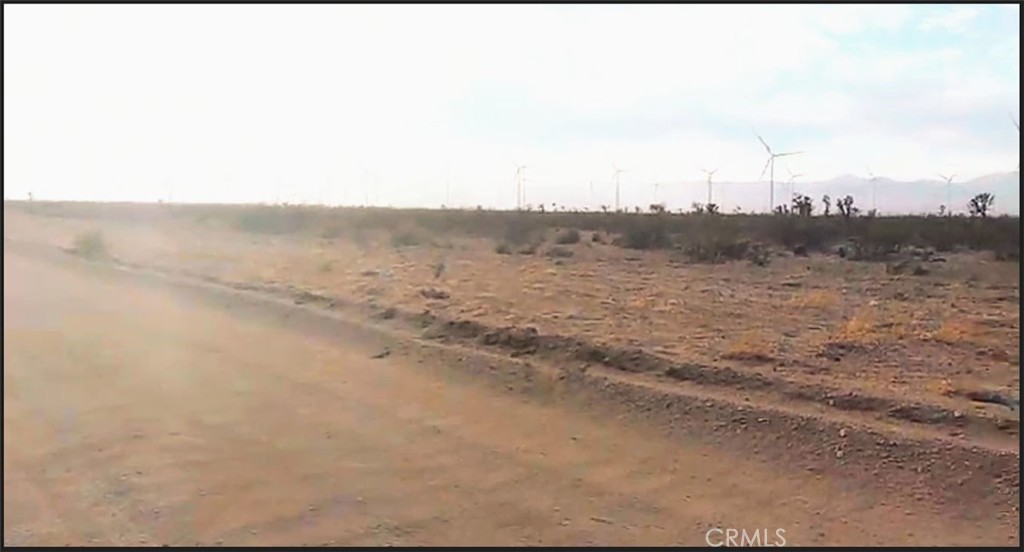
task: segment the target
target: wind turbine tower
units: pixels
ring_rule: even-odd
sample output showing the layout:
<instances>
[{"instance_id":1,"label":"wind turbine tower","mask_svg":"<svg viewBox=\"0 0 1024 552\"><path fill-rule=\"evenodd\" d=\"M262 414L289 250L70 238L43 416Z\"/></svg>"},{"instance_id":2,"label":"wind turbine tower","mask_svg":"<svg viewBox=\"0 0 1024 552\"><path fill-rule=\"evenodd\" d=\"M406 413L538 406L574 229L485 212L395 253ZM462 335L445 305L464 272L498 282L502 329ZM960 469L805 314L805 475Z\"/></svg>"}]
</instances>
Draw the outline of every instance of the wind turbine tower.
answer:
<instances>
[{"instance_id":1,"label":"wind turbine tower","mask_svg":"<svg viewBox=\"0 0 1024 552\"><path fill-rule=\"evenodd\" d=\"M615 185L615 211L618 211L620 207L620 174L627 171L623 169L620 169L613 164L614 174L613 172L613 177Z\"/></svg>"},{"instance_id":2,"label":"wind turbine tower","mask_svg":"<svg viewBox=\"0 0 1024 552\"><path fill-rule=\"evenodd\" d=\"M803 176L803 174L795 174L791 171L787 164L786 168L787 172L790 176L787 182L789 196L791 199L794 195L794 182L796 178Z\"/></svg>"},{"instance_id":3,"label":"wind turbine tower","mask_svg":"<svg viewBox=\"0 0 1024 552\"><path fill-rule=\"evenodd\" d=\"M951 184L953 179L955 178L956 174L951 175L947 177L947 176L939 174L940 178L946 181L947 185L946 190L946 200L947 212L952 212L951 197Z\"/></svg>"},{"instance_id":4,"label":"wind turbine tower","mask_svg":"<svg viewBox=\"0 0 1024 552\"><path fill-rule=\"evenodd\" d=\"M517 198L517 209L521 211L524 207L525 199L525 189L524 185L525 181L525 173L526 165L516 165L515 179Z\"/></svg>"},{"instance_id":5,"label":"wind turbine tower","mask_svg":"<svg viewBox=\"0 0 1024 552\"><path fill-rule=\"evenodd\" d=\"M766 150L769 155L769 157L762 171L760 178L763 178L765 171L770 171L770 199L769 212L774 212L774 162L776 158L804 153L801 151L778 153L774 153L770 147L760 135L755 132L755 134Z\"/></svg>"},{"instance_id":6,"label":"wind turbine tower","mask_svg":"<svg viewBox=\"0 0 1024 552\"><path fill-rule=\"evenodd\" d=\"M869 167L865 167L869 176L869 180L871 184L871 204L872 210L877 211L876 198L876 193L877 183L878 177L873 174Z\"/></svg>"},{"instance_id":7,"label":"wind turbine tower","mask_svg":"<svg viewBox=\"0 0 1024 552\"><path fill-rule=\"evenodd\" d=\"M707 204L712 204L712 177L719 169L717 168L709 171L705 169L701 169L707 176Z\"/></svg>"}]
</instances>

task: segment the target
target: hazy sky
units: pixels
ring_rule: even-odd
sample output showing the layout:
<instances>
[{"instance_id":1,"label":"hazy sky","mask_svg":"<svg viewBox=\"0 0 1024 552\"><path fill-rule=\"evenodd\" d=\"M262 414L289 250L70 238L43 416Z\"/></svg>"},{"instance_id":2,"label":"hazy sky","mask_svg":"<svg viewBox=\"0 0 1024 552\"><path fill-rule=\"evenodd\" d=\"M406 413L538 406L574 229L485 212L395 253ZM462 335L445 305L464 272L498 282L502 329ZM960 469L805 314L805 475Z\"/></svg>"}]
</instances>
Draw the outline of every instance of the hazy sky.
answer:
<instances>
[{"instance_id":1,"label":"hazy sky","mask_svg":"<svg viewBox=\"0 0 1024 552\"><path fill-rule=\"evenodd\" d=\"M931 178L936 172L959 173L959 180L1015 168L1020 144L1009 114L1019 118L1020 41L1019 4L999 5L738 5L554 6L532 5L419 6L281 5L4 5L4 170L5 196L116 200L251 201L312 201L436 206L443 203L505 207L515 205L514 164L527 164L528 200L593 205L613 202L612 162L629 171L622 175L623 203L649 203L657 180L663 189L702 191L700 167L719 168L717 180L757 181L766 155L751 131L755 127L777 151L807 150L789 159L791 169L812 180L871 170L896 179ZM766 207L759 196L749 207Z\"/></svg>"}]
</instances>

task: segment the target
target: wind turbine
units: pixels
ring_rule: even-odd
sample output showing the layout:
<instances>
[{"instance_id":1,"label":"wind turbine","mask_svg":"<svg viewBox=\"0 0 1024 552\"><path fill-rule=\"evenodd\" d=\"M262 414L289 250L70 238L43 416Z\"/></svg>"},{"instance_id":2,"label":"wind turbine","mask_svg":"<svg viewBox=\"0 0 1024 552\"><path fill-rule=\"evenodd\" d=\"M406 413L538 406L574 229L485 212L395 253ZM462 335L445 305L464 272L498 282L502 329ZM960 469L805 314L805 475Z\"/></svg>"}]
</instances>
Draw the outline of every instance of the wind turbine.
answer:
<instances>
[{"instance_id":1,"label":"wind turbine","mask_svg":"<svg viewBox=\"0 0 1024 552\"><path fill-rule=\"evenodd\" d=\"M618 211L620 207L620 174L627 171L624 169L620 169L612 163L613 169L614 169L613 176L614 181L615 185L615 210Z\"/></svg>"},{"instance_id":2,"label":"wind turbine","mask_svg":"<svg viewBox=\"0 0 1024 552\"><path fill-rule=\"evenodd\" d=\"M803 153L803 151L787 152L775 154L770 147L760 135L755 132L755 134L768 153L769 157L762 171L760 178L763 178L764 172L770 169L770 207L769 212L774 212L774 162L777 157L781 157Z\"/></svg>"},{"instance_id":3,"label":"wind turbine","mask_svg":"<svg viewBox=\"0 0 1024 552\"><path fill-rule=\"evenodd\" d=\"M525 179L524 172L527 167L526 165L520 165L516 164L515 179L517 198L517 209L522 211L525 199L525 192L524 185Z\"/></svg>"},{"instance_id":4,"label":"wind turbine","mask_svg":"<svg viewBox=\"0 0 1024 552\"><path fill-rule=\"evenodd\" d=\"M876 184L878 177L873 174L869 167L865 167L869 176L869 180L871 183L871 194L872 210L876 210Z\"/></svg>"},{"instance_id":5,"label":"wind turbine","mask_svg":"<svg viewBox=\"0 0 1024 552\"><path fill-rule=\"evenodd\" d=\"M803 174L795 174L789 169L788 165L785 166L787 172L790 176L787 182L787 185L790 198L792 198L793 194L793 184L795 179L799 177L803 176Z\"/></svg>"},{"instance_id":6,"label":"wind turbine","mask_svg":"<svg viewBox=\"0 0 1024 552\"><path fill-rule=\"evenodd\" d=\"M701 170L707 175L707 204L712 204L712 177L719 169L717 168L710 171L702 168Z\"/></svg>"},{"instance_id":7,"label":"wind turbine","mask_svg":"<svg viewBox=\"0 0 1024 552\"><path fill-rule=\"evenodd\" d=\"M947 211L950 212L952 211L951 198L951 183L957 174L953 174L948 177L939 173L940 178L946 181L947 185L946 194L946 199Z\"/></svg>"}]
</instances>

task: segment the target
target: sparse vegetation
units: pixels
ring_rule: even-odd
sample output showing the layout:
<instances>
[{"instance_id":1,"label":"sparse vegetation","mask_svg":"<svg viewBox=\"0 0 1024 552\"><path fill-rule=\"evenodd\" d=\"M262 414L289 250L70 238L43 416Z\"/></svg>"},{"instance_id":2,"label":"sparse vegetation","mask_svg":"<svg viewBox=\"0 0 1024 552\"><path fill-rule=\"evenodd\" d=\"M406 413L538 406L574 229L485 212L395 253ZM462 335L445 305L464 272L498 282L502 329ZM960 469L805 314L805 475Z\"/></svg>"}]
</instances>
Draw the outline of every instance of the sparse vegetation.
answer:
<instances>
[{"instance_id":1,"label":"sparse vegetation","mask_svg":"<svg viewBox=\"0 0 1024 552\"><path fill-rule=\"evenodd\" d=\"M391 245L396 248L407 247L413 247L422 245L427 241L421 236L421 232L411 228L406 228L399 231L391 236Z\"/></svg>"},{"instance_id":2,"label":"sparse vegetation","mask_svg":"<svg viewBox=\"0 0 1024 552\"><path fill-rule=\"evenodd\" d=\"M678 245L682 249L699 242L724 244L744 240L794 251L803 247L810 253L846 247L852 259L884 258L908 247L931 247L941 253L960 248L992 252L998 260L1019 261L1020 237L1020 218L1015 216L992 216L990 208L974 217L898 216L859 217L851 195L822 204L836 206L841 216L777 216L731 213L709 218L708 206L700 205L700 212L643 214L620 212L520 212L469 210L401 210L370 208L334 208L299 206L182 206L134 205L129 209L100 204L34 202L35 214L54 217L152 222L167 219L183 219L212 228L233 227L247 233L279 235L309 235L329 239L344 237L366 249L377 232L403 228L391 238L397 247L425 244L445 235L488 237L512 250L532 255L543 242L543 236L556 228L555 242L576 232L591 232L591 242L600 243L607 234L616 245L634 249L667 249Z\"/></svg>"},{"instance_id":3,"label":"sparse vegetation","mask_svg":"<svg viewBox=\"0 0 1024 552\"><path fill-rule=\"evenodd\" d=\"M109 257L109 250L103 234L95 229L78 235L75 239L72 250L75 254L88 259L97 259Z\"/></svg>"},{"instance_id":4,"label":"sparse vegetation","mask_svg":"<svg viewBox=\"0 0 1024 552\"><path fill-rule=\"evenodd\" d=\"M581 242L581 236L579 231L573 228L574 229L568 229L561 231L556 235L554 240L556 244L563 245L575 244Z\"/></svg>"},{"instance_id":5,"label":"sparse vegetation","mask_svg":"<svg viewBox=\"0 0 1024 552\"><path fill-rule=\"evenodd\" d=\"M670 247L672 243L669 235L665 217L661 215L642 217L632 217L622 235L620 244L626 248L643 250L654 249L662 249Z\"/></svg>"},{"instance_id":6,"label":"sparse vegetation","mask_svg":"<svg viewBox=\"0 0 1024 552\"><path fill-rule=\"evenodd\" d=\"M573 251L563 247L554 246L549 249L546 254L550 257L555 258L569 258L574 255Z\"/></svg>"}]
</instances>

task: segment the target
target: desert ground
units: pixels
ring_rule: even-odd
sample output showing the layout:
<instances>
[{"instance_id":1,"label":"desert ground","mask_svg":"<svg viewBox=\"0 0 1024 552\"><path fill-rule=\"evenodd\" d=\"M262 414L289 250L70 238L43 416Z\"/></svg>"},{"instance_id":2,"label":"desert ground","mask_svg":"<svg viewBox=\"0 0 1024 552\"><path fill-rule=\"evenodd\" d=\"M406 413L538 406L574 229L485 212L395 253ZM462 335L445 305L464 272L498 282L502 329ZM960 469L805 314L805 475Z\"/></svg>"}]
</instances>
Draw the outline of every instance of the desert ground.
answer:
<instances>
[{"instance_id":1,"label":"desert ground","mask_svg":"<svg viewBox=\"0 0 1024 552\"><path fill-rule=\"evenodd\" d=\"M259 229L208 207L9 204L4 209L4 544L494 544L704 544L711 528L784 529L788 545L1019 545L1019 263L983 250L955 249L921 262L914 272L893 270L894 263L853 260L822 251L806 255L772 249L769 262L690 262L672 249L631 249L616 245L615 231L583 229L577 242L555 244L564 228L545 228L527 250L484 235L428 230L410 223L394 228Z\"/></svg>"}]
</instances>

